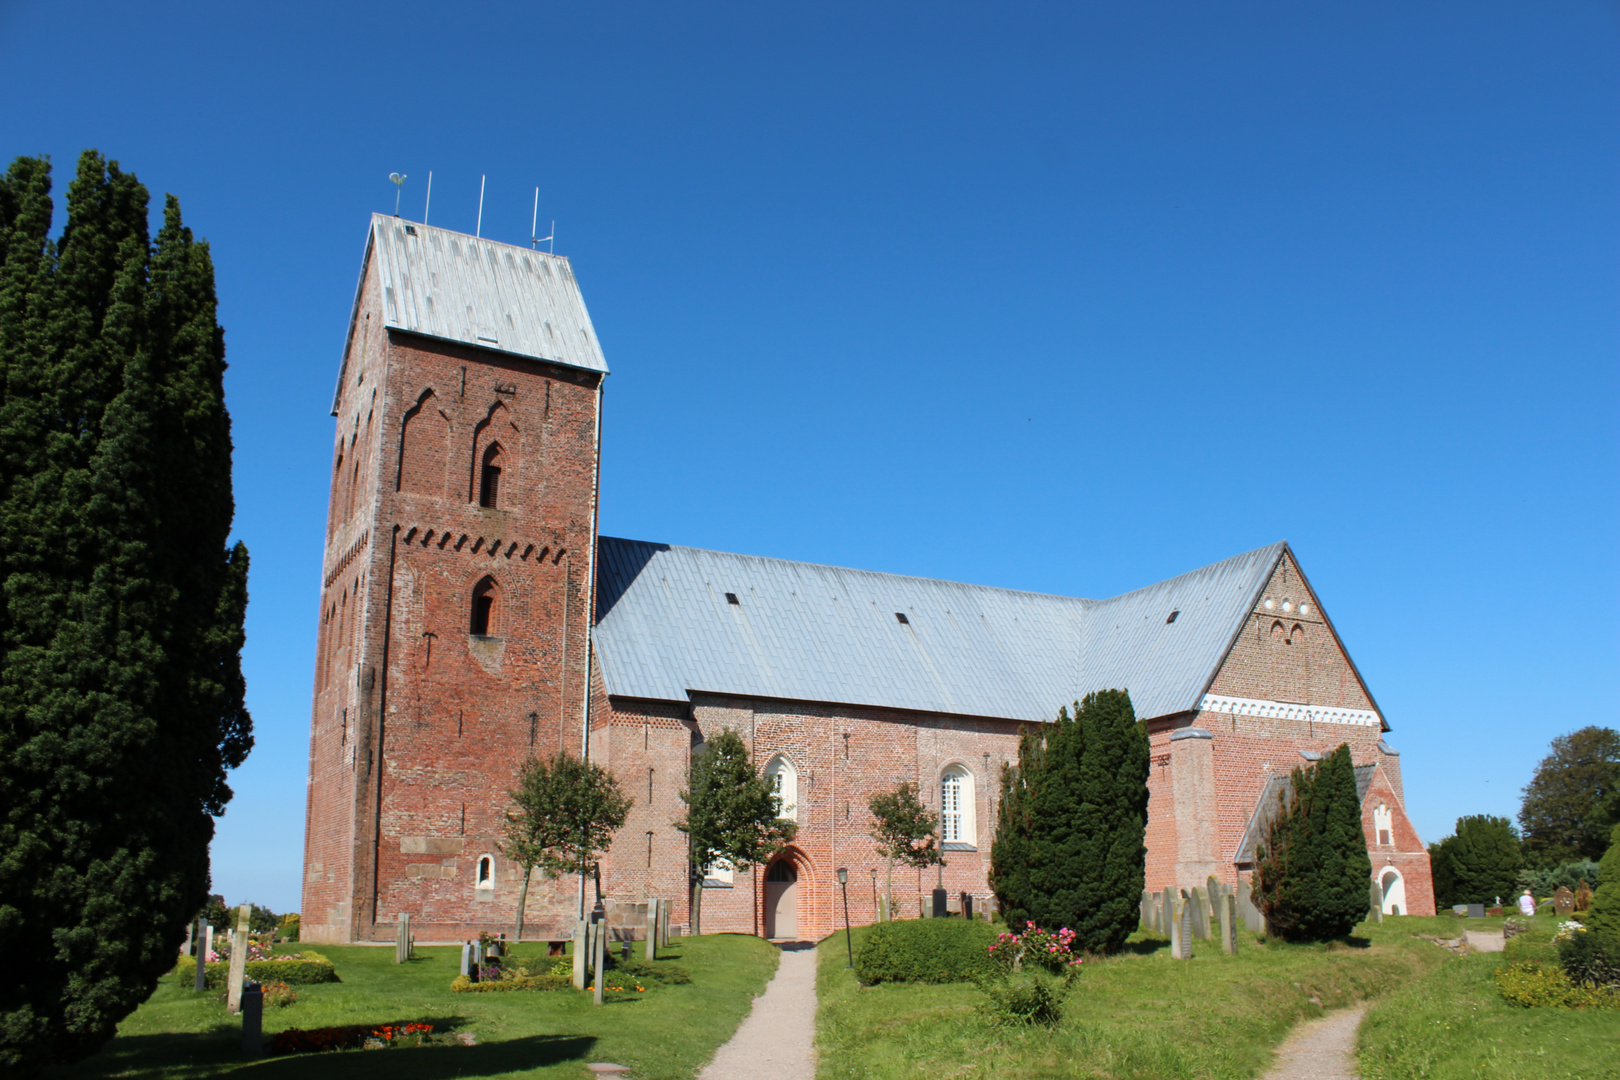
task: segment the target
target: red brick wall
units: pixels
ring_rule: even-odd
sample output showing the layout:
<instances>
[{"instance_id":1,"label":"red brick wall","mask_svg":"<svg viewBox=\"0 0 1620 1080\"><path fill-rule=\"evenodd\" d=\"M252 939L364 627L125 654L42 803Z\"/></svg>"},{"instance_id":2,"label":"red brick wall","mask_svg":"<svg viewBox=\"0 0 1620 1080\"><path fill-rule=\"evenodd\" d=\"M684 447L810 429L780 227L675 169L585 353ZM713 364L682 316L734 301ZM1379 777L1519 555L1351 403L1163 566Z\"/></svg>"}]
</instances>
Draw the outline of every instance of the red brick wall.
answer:
<instances>
[{"instance_id":1,"label":"red brick wall","mask_svg":"<svg viewBox=\"0 0 1620 1080\"><path fill-rule=\"evenodd\" d=\"M520 763L529 753L578 752L583 731L599 376L381 329L375 275L368 271L337 410L343 466L334 470L312 728L304 925L312 941L386 937L399 911L411 911L419 936L463 936L474 928L510 929L519 881L495 850L501 812ZM531 922L566 921L576 885L537 881L527 904ZM483 448L498 438L503 452L497 508L477 505ZM495 609L488 637L470 634L473 591L487 577L494 581ZM494 889L475 888L477 859L495 855Z\"/></svg>"}]
</instances>

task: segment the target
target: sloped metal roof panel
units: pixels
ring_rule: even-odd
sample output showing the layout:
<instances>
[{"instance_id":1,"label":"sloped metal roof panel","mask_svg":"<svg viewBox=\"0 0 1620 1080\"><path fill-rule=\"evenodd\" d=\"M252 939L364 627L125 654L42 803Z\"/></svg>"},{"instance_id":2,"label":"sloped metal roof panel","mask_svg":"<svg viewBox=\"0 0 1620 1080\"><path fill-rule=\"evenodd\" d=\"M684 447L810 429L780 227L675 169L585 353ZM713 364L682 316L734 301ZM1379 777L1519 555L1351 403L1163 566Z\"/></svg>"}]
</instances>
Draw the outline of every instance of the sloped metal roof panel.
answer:
<instances>
[{"instance_id":1,"label":"sloped metal roof panel","mask_svg":"<svg viewBox=\"0 0 1620 1080\"><path fill-rule=\"evenodd\" d=\"M385 325L390 328L606 374L608 369L588 313L567 258L379 214L372 215L372 256L379 279Z\"/></svg>"},{"instance_id":2,"label":"sloped metal roof panel","mask_svg":"<svg viewBox=\"0 0 1620 1080\"><path fill-rule=\"evenodd\" d=\"M1250 582L1275 545L1121 598L1118 604L604 537L600 540L599 621L595 639L610 694L676 701L702 691L1024 720L1045 720L1090 690L1123 686L1131 690L1139 716L1154 716L1194 707L1263 580ZM1177 634L1156 634L1136 625L1167 601L1187 607ZM1099 625L1107 626L1103 644L1090 643ZM1105 608L1111 621L1100 625L1096 613ZM1191 651L1192 659L1163 655Z\"/></svg>"}]
</instances>

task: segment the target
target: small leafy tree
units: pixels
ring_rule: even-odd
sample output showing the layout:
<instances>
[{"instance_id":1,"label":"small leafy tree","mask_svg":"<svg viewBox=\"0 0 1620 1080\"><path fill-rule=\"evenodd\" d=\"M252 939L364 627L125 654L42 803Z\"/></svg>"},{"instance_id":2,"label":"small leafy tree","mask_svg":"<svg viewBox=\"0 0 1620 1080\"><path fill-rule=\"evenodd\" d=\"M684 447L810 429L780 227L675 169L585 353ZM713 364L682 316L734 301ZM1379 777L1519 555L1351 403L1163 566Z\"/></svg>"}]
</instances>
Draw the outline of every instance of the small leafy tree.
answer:
<instances>
[{"instance_id":1,"label":"small leafy tree","mask_svg":"<svg viewBox=\"0 0 1620 1080\"><path fill-rule=\"evenodd\" d=\"M498 846L502 854L523 868L514 937L521 941L530 876L537 866L549 880L567 872L587 873L589 865L610 847L615 832L623 826L633 801L621 791L611 774L600 766L560 752L548 760L530 756L521 767L517 787L508 793L512 801L504 825L504 835Z\"/></svg>"},{"instance_id":2,"label":"small leafy tree","mask_svg":"<svg viewBox=\"0 0 1620 1080\"><path fill-rule=\"evenodd\" d=\"M1443 840L1431 849L1431 867L1436 879L1436 891L1442 905L1465 903L1491 903L1497 897L1511 897L1517 890L1518 875L1523 863L1518 836L1508 818L1486 815L1471 815L1458 819L1454 835Z\"/></svg>"},{"instance_id":3,"label":"small leafy tree","mask_svg":"<svg viewBox=\"0 0 1620 1080\"><path fill-rule=\"evenodd\" d=\"M891 919L893 915L893 896L892 873L896 862L919 869L945 864L939 843L939 817L921 802L916 785L909 782L901 782L891 791L876 794L869 799L869 809L873 816L873 827L870 834L877 843L877 851L886 858L886 895Z\"/></svg>"},{"instance_id":4,"label":"small leafy tree","mask_svg":"<svg viewBox=\"0 0 1620 1080\"><path fill-rule=\"evenodd\" d=\"M705 868L721 860L739 868L766 861L796 836L797 822L779 817L780 808L774 780L761 774L751 761L746 744L736 732L725 729L693 751L686 788L679 793L688 810L675 826L689 836L692 870L692 933L701 934L701 902Z\"/></svg>"},{"instance_id":5,"label":"small leafy tree","mask_svg":"<svg viewBox=\"0 0 1620 1080\"><path fill-rule=\"evenodd\" d=\"M1344 744L1311 767L1292 771L1290 790L1285 791L1258 854L1255 876L1256 903L1265 916L1269 932L1284 940L1321 941L1346 936L1366 915L1371 865L1361 824L1360 806L1349 748Z\"/></svg>"}]
</instances>

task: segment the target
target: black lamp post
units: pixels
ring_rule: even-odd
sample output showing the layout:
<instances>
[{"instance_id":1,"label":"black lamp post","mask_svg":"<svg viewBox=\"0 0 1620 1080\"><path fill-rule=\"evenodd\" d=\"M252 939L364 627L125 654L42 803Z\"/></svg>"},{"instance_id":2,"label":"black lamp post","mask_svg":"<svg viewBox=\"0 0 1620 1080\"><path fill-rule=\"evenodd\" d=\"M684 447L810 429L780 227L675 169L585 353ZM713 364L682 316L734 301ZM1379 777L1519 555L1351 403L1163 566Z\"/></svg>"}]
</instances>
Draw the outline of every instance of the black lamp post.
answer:
<instances>
[{"instance_id":1,"label":"black lamp post","mask_svg":"<svg viewBox=\"0 0 1620 1080\"><path fill-rule=\"evenodd\" d=\"M845 969L853 969L853 958L847 893L848 871L847 867L839 867L837 871L838 879L842 889L844 910L846 925L846 945L848 956L848 962Z\"/></svg>"}]
</instances>

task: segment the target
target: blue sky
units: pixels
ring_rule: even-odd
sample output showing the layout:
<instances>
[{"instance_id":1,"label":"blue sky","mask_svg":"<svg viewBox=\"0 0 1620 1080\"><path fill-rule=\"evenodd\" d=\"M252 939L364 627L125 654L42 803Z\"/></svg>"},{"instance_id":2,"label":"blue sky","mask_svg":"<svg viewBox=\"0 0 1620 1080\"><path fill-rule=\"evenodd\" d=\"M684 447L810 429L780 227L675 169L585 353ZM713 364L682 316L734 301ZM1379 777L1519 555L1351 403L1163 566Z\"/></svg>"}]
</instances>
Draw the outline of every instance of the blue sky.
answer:
<instances>
[{"instance_id":1,"label":"blue sky","mask_svg":"<svg viewBox=\"0 0 1620 1080\"><path fill-rule=\"evenodd\" d=\"M0 155L52 154L64 186L79 150L94 146L181 201L189 224L212 242L228 344L239 532L254 556L246 667L258 741L213 846L216 890L283 910L298 906L310 694L332 420L327 413L370 211L393 209L392 170L408 174L400 212L419 219L432 169L432 223L471 231L485 174L484 235L525 243L535 194L576 269L609 361L602 495L603 533L1071 595L1108 596L1286 537L1394 728L1411 813L1424 840L1441 839L1461 813L1509 814L1552 737L1588 723L1614 724L1620 679L1616 568L1620 207L1620 16L1607 4L340 4L0 3Z\"/></svg>"}]
</instances>

